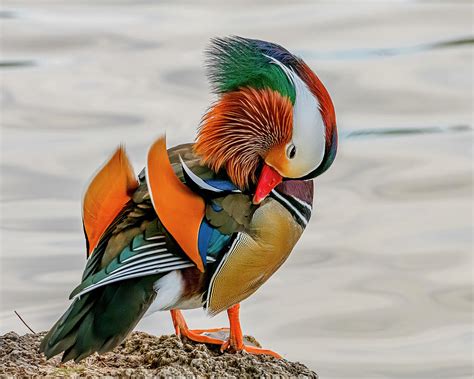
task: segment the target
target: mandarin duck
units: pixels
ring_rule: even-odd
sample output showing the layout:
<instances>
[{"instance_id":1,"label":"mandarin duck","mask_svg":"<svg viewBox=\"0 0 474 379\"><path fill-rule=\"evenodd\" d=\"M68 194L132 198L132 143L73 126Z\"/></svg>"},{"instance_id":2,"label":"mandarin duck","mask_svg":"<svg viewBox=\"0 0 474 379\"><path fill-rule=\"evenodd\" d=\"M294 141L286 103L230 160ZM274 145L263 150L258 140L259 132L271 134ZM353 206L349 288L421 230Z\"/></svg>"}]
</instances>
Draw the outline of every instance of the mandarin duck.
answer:
<instances>
[{"instance_id":1,"label":"mandarin duck","mask_svg":"<svg viewBox=\"0 0 474 379\"><path fill-rule=\"evenodd\" d=\"M327 170L334 160L337 146L337 133L334 107L326 88L305 62L277 44L238 37L213 39L207 53L208 76L218 99L203 116L195 142L166 149L165 137L159 138L149 150L145 169L136 177L123 147L119 148L92 180L83 198L83 223L86 240L87 260L81 283L71 294L72 304L42 340L41 349L48 358L63 352L62 362L73 359L77 362L95 352L101 353L110 351L124 340L143 316L156 311L170 311L176 334L198 342L221 345L221 350L280 356L272 351L244 344L239 318L240 303L254 293L284 263L306 227L312 212L313 179ZM229 336L222 340L212 333L221 329L190 330L180 310L202 308L211 316L227 310L230 327L224 328Z\"/></svg>"}]
</instances>

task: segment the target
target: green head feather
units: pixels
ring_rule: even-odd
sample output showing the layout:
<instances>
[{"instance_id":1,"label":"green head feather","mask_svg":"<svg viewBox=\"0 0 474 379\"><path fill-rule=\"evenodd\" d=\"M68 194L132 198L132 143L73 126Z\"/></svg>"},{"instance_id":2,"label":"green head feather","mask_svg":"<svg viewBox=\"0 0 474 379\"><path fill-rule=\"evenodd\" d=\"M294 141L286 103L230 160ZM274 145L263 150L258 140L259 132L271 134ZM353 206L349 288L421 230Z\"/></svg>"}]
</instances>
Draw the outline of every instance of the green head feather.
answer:
<instances>
[{"instance_id":1,"label":"green head feather","mask_svg":"<svg viewBox=\"0 0 474 379\"><path fill-rule=\"evenodd\" d=\"M211 45L207 52L207 62L208 76L215 92L219 94L237 90L243 87L252 87L257 89L270 88L289 98L294 105L295 98L295 88L282 69L276 64L272 63L271 58L265 55L266 50L261 45L262 41L247 39L240 37L231 37L227 38L216 38L211 41Z\"/></svg>"}]
</instances>

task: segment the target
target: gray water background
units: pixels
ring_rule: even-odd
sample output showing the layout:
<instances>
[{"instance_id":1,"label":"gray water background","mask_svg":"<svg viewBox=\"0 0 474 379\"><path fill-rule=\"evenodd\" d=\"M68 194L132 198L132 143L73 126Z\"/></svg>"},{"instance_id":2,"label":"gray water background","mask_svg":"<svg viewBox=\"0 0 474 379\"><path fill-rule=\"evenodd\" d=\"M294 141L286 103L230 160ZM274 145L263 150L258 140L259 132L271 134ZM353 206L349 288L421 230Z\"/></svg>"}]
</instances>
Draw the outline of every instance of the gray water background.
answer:
<instances>
[{"instance_id":1,"label":"gray water background","mask_svg":"<svg viewBox=\"0 0 474 379\"><path fill-rule=\"evenodd\" d=\"M203 70L203 51L210 37L235 34L278 42L306 59L328 87L335 103L340 134L339 154L331 170L316 180L315 216L285 266L260 290L241 306L244 331L289 359L303 361L325 378L472 378L472 111L473 97L472 2L379 1L375 2L265 2L39 1L23 1L3 1L1 13L1 93L1 290L0 331L28 332L13 313L16 309L36 331L48 329L68 306L68 294L79 281L85 258L81 221L81 196L92 174L123 141L138 172L144 164L147 148L166 129L169 145L193 140L199 119L212 100ZM144 319L137 328L155 334L171 333L172 325L167 312ZM185 312L192 327L226 326L225 314L210 320L200 310Z\"/></svg>"}]
</instances>

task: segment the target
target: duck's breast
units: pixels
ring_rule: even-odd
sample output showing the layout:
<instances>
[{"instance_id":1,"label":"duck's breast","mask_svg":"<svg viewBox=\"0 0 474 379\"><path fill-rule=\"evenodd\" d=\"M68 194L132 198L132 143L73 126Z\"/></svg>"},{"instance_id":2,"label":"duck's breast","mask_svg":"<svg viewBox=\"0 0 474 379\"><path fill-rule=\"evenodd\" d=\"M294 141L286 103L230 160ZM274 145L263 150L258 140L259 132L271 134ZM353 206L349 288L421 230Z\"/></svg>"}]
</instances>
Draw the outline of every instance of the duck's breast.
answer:
<instances>
[{"instance_id":1,"label":"duck's breast","mask_svg":"<svg viewBox=\"0 0 474 379\"><path fill-rule=\"evenodd\" d=\"M220 262L210 281L207 294L206 305L208 313L216 314L245 299L255 292L286 260L302 233L310 215L313 189L311 182L302 182L301 186L290 185L286 184L280 188L279 195L280 199L274 196L267 198L255 212L248 230L237 234L229 250ZM305 206L296 201L292 202L292 193L297 189L299 200L304 199ZM298 205L308 209L310 213L304 213L302 207L297 213L293 212ZM302 216L306 221L298 220ZM305 196L301 196L304 191Z\"/></svg>"}]
</instances>

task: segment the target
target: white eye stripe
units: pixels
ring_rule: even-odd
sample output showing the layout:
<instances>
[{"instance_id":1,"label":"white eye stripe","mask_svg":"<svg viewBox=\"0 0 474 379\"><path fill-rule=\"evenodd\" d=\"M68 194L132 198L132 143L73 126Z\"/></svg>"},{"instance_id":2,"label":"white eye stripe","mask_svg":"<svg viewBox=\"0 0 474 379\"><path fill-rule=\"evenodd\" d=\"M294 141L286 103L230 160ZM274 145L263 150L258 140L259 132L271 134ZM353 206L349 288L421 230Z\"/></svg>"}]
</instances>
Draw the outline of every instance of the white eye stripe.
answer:
<instances>
[{"instance_id":1,"label":"white eye stripe","mask_svg":"<svg viewBox=\"0 0 474 379\"><path fill-rule=\"evenodd\" d=\"M298 154L290 162L290 169L292 171L287 174L294 178L303 177L317 168L321 163L324 157L325 151L325 140L326 128L321 114L319 101L312 93L304 81L291 69L271 56L265 56L270 59L272 63L278 65L285 73L295 88L295 101L293 107L293 132L292 141L298 150Z\"/></svg>"},{"instance_id":2,"label":"white eye stripe","mask_svg":"<svg viewBox=\"0 0 474 379\"><path fill-rule=\"evenodd\" d=\"M312 210L312 205L309 204L305 202L294 196L291 196L293 200L294 200L307 209L311 212Z\"/></svg>"}]
</instances>

